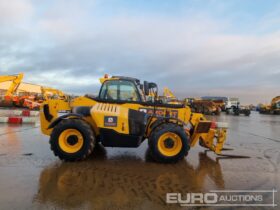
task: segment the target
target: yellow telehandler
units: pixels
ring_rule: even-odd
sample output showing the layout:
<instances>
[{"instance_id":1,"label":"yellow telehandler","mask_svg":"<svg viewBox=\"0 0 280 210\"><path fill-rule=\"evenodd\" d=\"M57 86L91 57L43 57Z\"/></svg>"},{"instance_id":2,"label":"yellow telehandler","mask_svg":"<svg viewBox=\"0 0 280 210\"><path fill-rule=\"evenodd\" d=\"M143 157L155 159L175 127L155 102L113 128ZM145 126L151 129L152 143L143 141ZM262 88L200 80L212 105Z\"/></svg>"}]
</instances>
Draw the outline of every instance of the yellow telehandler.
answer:
<instances>
[{"instance_id":1,"label":"yellow telehandler","mask_svg":"<svg viewBox=\"0 0 280 210\"><path fill-rule=\"evenodd\" d=\"M149 82L140 83L138 79L128 77L118 76L109 77L106 75L100 79L102 84L98 97L92 97L88 95L74 98L70 100L50 99L43 102L40 113L41 129L43 134L50 136L51 151L62 160L69 161L83 160L91 154L96 143L99 142L105 147L138 147L146 138L153 158L156 162L169 163L177 162L182 159L187 155L190 147L194 147L198 141L201 146L220 154L226 138L227 125L224 123L214 123L206 119L202 114L192 113L190 107L179 104L165 104L159 103L155 100L150 101L146 99L150 94L152 88L157 96L157 84Z\"/></svg>"}]
</instances>

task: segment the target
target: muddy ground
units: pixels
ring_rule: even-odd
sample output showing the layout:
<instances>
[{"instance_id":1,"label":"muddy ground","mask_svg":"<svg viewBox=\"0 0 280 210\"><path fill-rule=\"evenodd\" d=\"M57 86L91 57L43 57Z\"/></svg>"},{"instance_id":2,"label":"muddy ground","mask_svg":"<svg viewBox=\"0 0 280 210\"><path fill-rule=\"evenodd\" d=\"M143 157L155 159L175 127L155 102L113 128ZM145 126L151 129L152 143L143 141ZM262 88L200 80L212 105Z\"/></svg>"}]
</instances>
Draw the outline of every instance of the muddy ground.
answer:
<instances>
[{"instance_id":1,"label":"muddy ground","mask_svg":"<svg viewBox=\"0 0 280 210\"><path fill-rule=\"evenodd\" d=\"M275 202L280 206L280 172L280 116L260 115L254 112L250 117L240 116L227 116L223 114L216 119L229 122L229 129L226 147L234 149L233 151L226 151L226 154L249 156L250 158L238 158L217 156L210 152L206 152L199 146L192 148L185 160L173 165L158 164L151 162L148 154L146 141L137 149L107 148L98 147L90 158L86 161L74 163L64 163L57 159L50 150L47 136L42 135L38 126L23 126L0 124L0 209L187 209L174 204L167 205L165 201L166 192L207 192L211 190L266 190L279 189L275 196ZM265 199L272 199L270 193Z\"/></svg>"}]
</instances>

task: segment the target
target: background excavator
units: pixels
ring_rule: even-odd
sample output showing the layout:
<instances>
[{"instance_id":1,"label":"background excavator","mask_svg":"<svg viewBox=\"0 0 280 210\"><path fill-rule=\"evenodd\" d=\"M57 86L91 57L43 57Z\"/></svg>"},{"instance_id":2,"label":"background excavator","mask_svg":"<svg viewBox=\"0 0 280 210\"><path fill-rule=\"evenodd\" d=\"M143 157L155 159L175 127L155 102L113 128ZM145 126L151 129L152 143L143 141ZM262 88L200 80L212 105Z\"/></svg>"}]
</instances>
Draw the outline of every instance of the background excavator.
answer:
<instances>
[{"instance_id":1,"label":"background excavator","mask_svg":"<svg viewBox=\"0 0 280 210\"><path fill-rule=\"evenodd\" d=\"M42 95L44 100L47 100L53 98L62 99L66 99L67 95L62 91L54 88L48 87L41 87L41 89Z\"/></svg>"},{"instance_id":2,"label":"background excavator","mask_svg":"<svg viewBox=\"0 0 280 210\"><path fill-rule=\"evenodd\" d=\"M262 105L259 109L259 113L264 114L274 114L279 115L280 113L280 96L275 96L277 97L274 97L271 101L270 105Z\"/></svg>"},{"instance_id":3,"label":"background excavator","mask_svg":"<svg viewBox=\"0 0 280 210\"><path fill-rule=\"evenodd\" d=\"M23 107L30 108L28 109L34 110L39 109L41 104L43 101L51 99L59 99L66 100L68 96L61 91L57 89L49 87L45 87L41 86L41 94L37 95L32 98L27 98L24 100Z\"/></svg>"},{"instance_id":4,"label":"background excavator","mask_svg":"<svg viewBox=\"0 0 280 210\"><path fill-rule=\"evenodd\" d=\"M20 102L20 97L16 95L15 94L24 76L23 72L18 74L14 75L4 75L0 76L0 83L5 82L11 81L11 83L9 87L6 92L2 95L1 94L1 99L0 106L15 106L19 104Z\"/></svg>"},{"instance_id":5,"label":"background excavator","mask_svg":"<svg viewBox=\"0 0 280 210\"><path fill-rule=\"evenodd\" d=\"M178 98L174 95L170 89L166 87L164 87L163 94L163 96L160 96L160 99L164 101L163 102L170 104L182 104L182 102L180 102Z\"/></svg>"},{"instance_id":6,"label":"background excavator","mask_svg":"<svg viewBox=\"0 0 280 210\"><path fill-rule=\"evenodd\" d=\"M169 88L165 87L163 92L163 96L159 96L158 98L164 103L171 104L185 104L191 107L194 113L195 112L200 113L208 115L214 115L212 114L219 115L221 111L221 109L217 103L216 105L213 101L209 100L198 99L190 98L183 100L185 101L180 101L172 92Z\"/></svg>"},{"instance_id":7,"label":"background excavator","mask_svg":"<svg viewBox=\"0 0 280 210\"><path fill-rule=\"evenodd\" d=\"M27 108L32 110L35 109L39 109L41 101L40 101L38 97L39 93L35 93L30 89L25 87L24 89L18 90L23 87L18 88L20 85L27 86L40 86L26 83L22 83L22 81L24 76L23 72L18 74L12 75L1 75L0 78L0 83L4 83L7 82L8 88L6 85L2 85L5 87L1 93L0 106L1 107L10 107Z\"/></svg>"}]
</instances>

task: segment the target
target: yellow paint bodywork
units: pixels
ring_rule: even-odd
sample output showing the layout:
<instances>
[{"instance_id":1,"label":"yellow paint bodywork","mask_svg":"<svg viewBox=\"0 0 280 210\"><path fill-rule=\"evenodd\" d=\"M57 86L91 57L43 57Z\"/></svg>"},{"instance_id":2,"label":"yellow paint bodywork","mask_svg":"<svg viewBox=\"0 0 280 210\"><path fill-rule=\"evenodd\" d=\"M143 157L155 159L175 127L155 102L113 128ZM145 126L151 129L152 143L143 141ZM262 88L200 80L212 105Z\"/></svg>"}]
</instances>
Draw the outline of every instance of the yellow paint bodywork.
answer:
<instances>
[{"instance_id":1,"label":"yellow paint bodywork","mask_svg":"<svg viewBox=\"0 0 280 210\"><path fill-rule=\"evenodd\" d=\"M40 106L40 119L41 129L42 133L46 135L50 135L52 131L52 129L48 129L48 127L52 121L53 122L58 116L58 113L61 111L66 111L70 112L71 110L71 108L69 102L63 100L55 99L51 99L46 101ZM49 113L53 116L53 118L51 122L47 121L47 120L44 115L43 108L44 105L48 105L49 109Z\"/></svg>"},{"instance_id":2,"label":"yellow paint bodywork","mask_svg":"<svg viewBox=\"0 0 280 210\"><path fill-rule=\"evenodd\" d=\"M152 106L145 106L140 104L132 103L126 103L119 105L118 104L102 103L86 97L78 97L69 102L63 100L55 99L50 99L42 104L40 113L41 127L42 132L46 135L50 135L52 130L53 129L47 129L51 122L58 117L58 113L62 111L71 111L74 107L83 106L88 106L92 107L90 117L85 117L84 119L91 124L96 134L99 134L98 128L103 128L104 122L104 116L117 116L119 121L117 127L112 129L120 133L128 134L128 123L123 119L127 119L129 109L138 110L142 111L145 110L152 110L155 108ZM160 107L156 107L160 115L165 116L167 112L177 114L176 118L178 118L186 123L190 120L191 112L190 107L176 109L172 108ZM50 122L47 121L44 116L43 109L44 104L48 104L50 113L53 117L53 120ZM111 111L112 107L116 108L116 112ZM148 134L151 133L149 129Z\"/></svg>"},{"instance_id":3,"label":"yellow paint bodywork","mask_svg":"<svg viewBox=\"0 0 280 210\"><path fill-rule=\"evenodd\" d=\"M129 126L128 119L128 108L124 107L120 105L104 103L99 103L95 104L91 109L91 115L92 119L95 119L96 126L99 128L109 128L118 132L118 133L125 134L129 134L129 129L128 124ZM109 117L110 118L115 117L117 118L117 122L116 124L111 126L109 125L105 125L105 120L104 122L105 117Z\"/></svg>"},{"instance_id":4,"label":"yellow paint bodywork","mask_svg":"<svg viewBox=\"0 0 280 210\"><path fill-rule=\"evenodd\" d=\"M225 141L226 139L227 129L223 128L214 128L216 129L210 128L210 130L206 133L197 133L195 127L195 130L193 134L190 139L191 143L191 147L194 147L197 143L198 141L202 141L203 146L213 151L217 154L221 154L222 149ZM191 123L197 127L199 123L199 122L203 122L207 121L203 114L198 113L194 113L192 118L191 121Z\"/></svg>"}]
</instances>

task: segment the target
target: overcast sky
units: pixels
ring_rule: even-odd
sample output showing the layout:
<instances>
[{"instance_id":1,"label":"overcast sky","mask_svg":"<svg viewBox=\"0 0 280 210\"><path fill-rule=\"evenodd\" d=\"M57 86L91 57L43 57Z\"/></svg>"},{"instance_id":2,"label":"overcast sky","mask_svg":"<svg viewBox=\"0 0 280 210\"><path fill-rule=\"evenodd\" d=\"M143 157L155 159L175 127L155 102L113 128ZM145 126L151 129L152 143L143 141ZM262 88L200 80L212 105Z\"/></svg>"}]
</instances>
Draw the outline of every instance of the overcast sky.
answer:
<instances>
[{"instance_id":1,"label":"overcast sky","mask_svg":"<svg viewBox=\"0 0 280 210\"><path fill-rule=\"evenodd\" d=\"M219 96L235 96L240 98L242 103L248 103L269 102L273 96L280 95L280 1L266 0L177 0L132 0L50 0L46 1L26 0L0 0L0 74L25 73L24 81L59 88L70 93L97 93L100 85L98 79L105 74L130 76L158 83L160 88L167 86L179 97L214 95Z\"/></svg>"}]
</instances>

